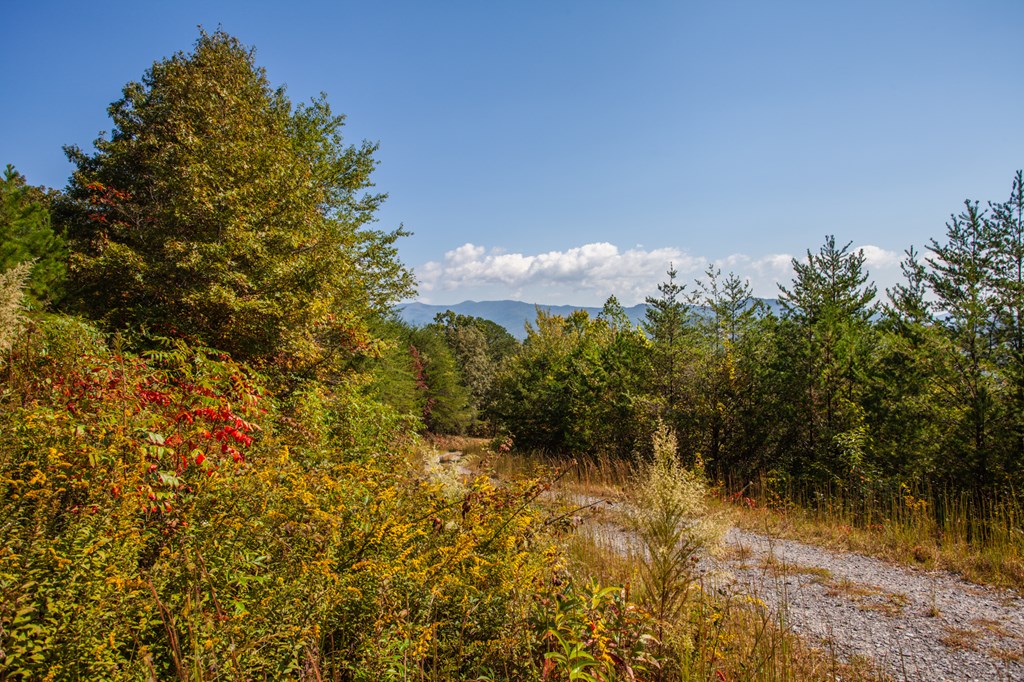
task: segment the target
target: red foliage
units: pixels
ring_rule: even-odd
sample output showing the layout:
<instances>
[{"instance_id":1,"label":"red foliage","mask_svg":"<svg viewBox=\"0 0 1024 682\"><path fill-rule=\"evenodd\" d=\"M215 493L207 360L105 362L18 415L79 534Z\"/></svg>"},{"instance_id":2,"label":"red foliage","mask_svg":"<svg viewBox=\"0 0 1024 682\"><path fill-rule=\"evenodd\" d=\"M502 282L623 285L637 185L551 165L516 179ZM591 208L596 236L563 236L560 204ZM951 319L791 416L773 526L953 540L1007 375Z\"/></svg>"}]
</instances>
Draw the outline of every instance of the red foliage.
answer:
<instances>
[{"instance_id":1,"label":"red foliage","mask_svg":"<svg viewBox=\"0 0 1024 682\"><path fill-rule=\"evenodd\" d=\"M149 513L169 512L180 495L191 491L195 480L227 471L224 466L242 465L260 427L252 420L265 411L260 408L261 393L240 366L230 360L212 359L206 353L179 348L169 354L155 354L152 361L121 355L83 355L71 363L58 363L46 355L40 356L23 389L29 403L71 415L74 447L60 466L75 480L92 480L117 498L125 493L112 481L116 470L141 458L144 483L133 492L140 497L140 507ZM192 376L191 366L201 366L199 376Z\"/></svg>"}]
</instances>

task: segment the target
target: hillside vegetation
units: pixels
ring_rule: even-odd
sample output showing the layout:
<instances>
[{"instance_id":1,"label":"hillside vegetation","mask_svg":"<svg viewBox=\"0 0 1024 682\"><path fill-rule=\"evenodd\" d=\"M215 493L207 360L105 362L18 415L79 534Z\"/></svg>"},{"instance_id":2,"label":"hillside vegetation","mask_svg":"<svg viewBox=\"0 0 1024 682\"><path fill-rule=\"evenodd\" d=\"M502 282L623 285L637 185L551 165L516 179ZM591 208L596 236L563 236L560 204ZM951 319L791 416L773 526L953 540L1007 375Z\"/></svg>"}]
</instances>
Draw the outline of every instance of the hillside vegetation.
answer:
<instances>
[{"instance_id":1,"label":"hillside vegetation","mask_svg":"<svg viewBox=\"0 0 1024 682\"><path fill-rule=\"evenodd\" d=\"M595 319L580 310L565 317L539 311L518 352L500 366L483 413L521 451L627 460L649 454L651 436L662 422L674 429L681 459L704 468L730 498L787 512L795 504L828 526L865 531L842 534L856 545L929 566L947 565L981 580L1024 586L1024 508L1018 495L1024 480L1024 184L1019 170L1011 180L1009 199L984 206L971 200L948 222L944 238L932 240L923 255L910 247L903 262L904 281L880 297L867 272L863 253L828 236L819 248L792 262L796 277L779 291L780 315L767 310L739 277L710 268L691 290L672 271L651 298L642 325L633 325L613 296ZM804 535L837 536L821 529Z\"/></svg>"},{"instance_id":2,"label":"hillside vegetation","mask_svg":"<svg viewBox=\"0 0 1024 682\"><path fill-rule=\"evenodd\" d=\"M475 418L470 400L488 388L460 380L448 343L472 356L491 333L491 348L501 347L494 330L426 332L401 326L388 316L391 305L411 291L411 276L397 258L395 243L404 233L369 228L383 196L370 192L375 146L343 144L342 121L322 98L298 107L270 85L248 49L221 32L201 35L193 50L157 62L112 105L113 131L90 152L67 149L77 170L63 192L38 191L10 168L2 187L0 316L0 680L513 679L566 678L568 668L549 659L562 641L609 671L643 668L648 620L622 594L574 578L532 503L544 484L536 478L496 487L485 477L454 486L423 476L420 431L463 428Z\"/></svg>"},{"instance_id":3,"label":"hillside vegetation","mask_svg":"<svg viewBox=\"0 0 1024 682\"><path fill-rule=\"evenodd\" d=\"M860 253L832 237L794 264L795 280L780 291L778 315L762 306L739 277L710 269L691 291L670 268L638 327L612 296L597 315L538 312L521 343L496 323L448 310L421 327L402 323L393 307L414 293L414 279L397 255L404 230L373 227L384 195L373 192L376 144L346 144L343 120L322 97L297 106L271 85L250 49L220 31L201 34L193 49L156 62L111 105L112 131L89 150L65 149L76 170L62 191L37 188L8 166L0 194L0 680L812 679L834 661L807 653L807 665L790 663L798 647L751 608L725 608L693 583L696 553L714 544L715 533L693 517L706 514L709 479L743 506L790 510L795 502L859 529L915 529L912 542L951 543L986 563L985 578L1024 585L1024 534L1017 492L1024 483L1024 180L1018 171L1007 202L965 205L923 255L908 249L902 283L882 303ZM634 472L624 488L641 502L633 524L647 551L633 566L570 542L574 511L551 508L548 492L569 456ZM450 436L479 435L477 456L484 475L462 479L423 465ZM530 476L488 477L487 462L524 462L528 453L557 463Z\"/></svg>"}]
</instances>

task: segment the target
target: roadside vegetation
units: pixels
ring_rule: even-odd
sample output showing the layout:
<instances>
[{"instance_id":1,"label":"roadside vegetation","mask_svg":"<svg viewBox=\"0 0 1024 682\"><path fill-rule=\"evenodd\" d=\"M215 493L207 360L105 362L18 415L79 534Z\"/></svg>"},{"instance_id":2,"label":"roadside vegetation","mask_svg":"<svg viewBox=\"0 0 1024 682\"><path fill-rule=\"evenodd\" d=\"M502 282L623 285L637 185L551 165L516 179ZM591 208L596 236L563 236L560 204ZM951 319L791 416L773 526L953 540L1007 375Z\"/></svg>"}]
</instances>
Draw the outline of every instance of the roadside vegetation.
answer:
<instances>
[{"instance_id":1,"label":"roadside vegetation","mask_svg":"<svg viewBox=\"0 0 1024 682\"><path fill-rule=\"evenodd\" d=\"M702 466L723 497L739 502L746 523L761 527L768 520L805 538L816 534L901 561L950 568L978 581L1021 587L1024 562L1024 522L1020 495L1024 477L1024 174L1015 173L1006 201L968 202L947 223L944 238L931 240L922 252L908 247L903 264L904 280L880 297L866 267L867 255L828 235L819 249L793 261L794 281L781 287L775 309L754 298L746 281L711 268L688 289L672 268L649 304L643 325L631 325L613 296L595 319L580 311L564 318L540 311L519 351L501 365L487 416L519 453L538 452L556 459L579 458L594 479L623 478L619 468L651 456L651 434L663 423L676 433L678 458L688 466Z\"/></svg>"},{"instance_id":2,"label":"roadside vegetation","mask_svg":"<svg viewBox=\"0 0 1024 682\"><path fill-rule=\"evenodd\" d=\"M715 509L715 497L698 470L682 468L672 454L671 432L662 428L651 445L656 457L632 470L618 461L599 464L538 455L497 457L496 471L509 478L554 471L552 491L541 500L567 549L570 570L601 584L629 585L630 592L653 619L655 637L650 646L658 665L640 678L658 680L779 680L804 681L834 679L871 681L890 679L870 660L845 657L834 648L810 645L792 632L783 607L772 612L758 597L720 591L697 568L696 557L709 552L717 555L734 550L719 544L720 535L733 515ZM496 458L492 451L479 455L486 461ZM475 451L473 444L459 443L468 452Z\"/></svg>"},{"instance_id":3,"label":"roadside vegetation","mask_svg":"<svg viewBox=\"0 0 1024 682\"><path fill-rule=\"evenodd\" d=\"M740 486L729 482L711 483L708 489L709 512L723 514L729 523L745 530L876 556L899 564L930 570L949 570L977 583L1024 590L1024 547L1021 543L1021 530L1024 524L1019 498L1014 494L977 499L965 493L938 492L905 486L897 491L878 491L874 497L847 499L841 491L817 486L781 491L760 478L752 484ZM560 480L560 489L582 500L627 500L629 482L636 474L637 460L604 457L576 458L533 451L496 461L495 470L505 477L534 475L542 471L568 469ZM945 507L936 513L937 504Z\"/></svg>"},{"instance_id":4,"label":"roadside vegetation","mask_svg":"<svg viewBox=\"0 0 1024 682\"><path fill-rule=\"evenodd\" d=\"M841 494L765 494L756 485L738 494L722 495L717 499L734 510L734 522L741 528L841 549L865 553L909 566L952 571L978 583L1024 590L1024 546L1021 535L1024 524L1024 511L1017 496L1011 494L977 497L964 493L939 493L906 487L899 493L868 502L859 499L852 508Z\"/></svg>"}]
</instances>

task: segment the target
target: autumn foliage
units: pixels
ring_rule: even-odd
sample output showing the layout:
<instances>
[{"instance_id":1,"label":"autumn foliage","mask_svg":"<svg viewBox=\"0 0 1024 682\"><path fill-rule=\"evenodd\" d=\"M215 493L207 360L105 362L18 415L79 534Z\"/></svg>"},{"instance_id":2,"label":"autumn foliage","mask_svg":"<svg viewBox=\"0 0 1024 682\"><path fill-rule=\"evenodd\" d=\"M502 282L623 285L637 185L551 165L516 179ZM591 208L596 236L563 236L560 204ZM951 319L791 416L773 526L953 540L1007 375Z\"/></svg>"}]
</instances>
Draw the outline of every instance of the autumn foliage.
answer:
<instances>
[{"instance_id":1,"label":"autumn foliage","mask_svg":"<svg viewBox=\"0 0 1024 682\"><path fill-rule=\"evenodd\" d=\"M323 98L295 107L254 63L253 52L225 33L202 34L193 50L156 63L112 105L113 131L90 152L67 149L76 168L68 188L52 200L54 221L69 244L67 296L57 304L64 314L22 313L18 307L28 267L0 274L6 304L0 347L0 680L195 680L566 679L568 668L550 665L557 636L595 653L610 676L641 660L644 614L633 610L618 632L628 651L586 633L626 604L604 599L570 622L552 626L563 605L576 603L577 588L534 503L545 484L534 479L497 487L485 476L447 486L424 474L417 452L421 416L399 409L408 400L384 400L370 365L397 347L372 332L375 321L411 290L411 276L398 259L394 244L405 232L370 229L383 195L370 192L376 144L344 145L342 124ZM436 375L449 355L440 354L424 371Z\"/></svg>"},{"instance_id":2,"label":"autumn foliage","mask_svg":"<svg viewBox=\"0 0 1024 682\"><path fill-rule=\"evenodd\" d=\"M400 673L458 679L483 674L502 679L558 678L544 654L559 649L549 631L588 642L583 621L571 633L560 611L573 601L576 587L532 502L544 486L536 479L497 488L484 476L453 491L423 477L398 445L408 441L396 430L358 448L345 447L361 410L379 409L359 398L335 401L334 428L311 448L293 418L283 416L255 373L219 352L164 340L161 350L135 355L81 322L59 317L35 319L11 353L0 393L0 659L1 679L375 679ZM637 612L620 636L638 646L644 616ZM626 605L606 600L594 605L593 618L607 618ZM601 664L614 671L617 665L610 653Z\"/></svg>"},{"instance_id":3,"label":"autumn foliage","mask_svg":"<svg viewBox=\"0 0 1024 682\"><path fill-rule=\"evenodd\" d=\"M201 343L231 353L236 358L288 373L314 374L337 369L339 363L373 346L367 320L411 292L412 277L398 259L394 243L404 232L371 229L374 214L385 195L372 193L375 144L347 145L341 137L345 118L334 114L325 98L295 106L281 89L272 88L264 71L255 65L254 52L220 31L201 35L193 52L158 61L110 107L114 131L96 141L94 153L71 146L65 150L76 167L69 186L56 203L55 219L65 231L71 246L68 306L114 329L145 326L160 334L187 333Z\"/></svg>"}]
</instances>

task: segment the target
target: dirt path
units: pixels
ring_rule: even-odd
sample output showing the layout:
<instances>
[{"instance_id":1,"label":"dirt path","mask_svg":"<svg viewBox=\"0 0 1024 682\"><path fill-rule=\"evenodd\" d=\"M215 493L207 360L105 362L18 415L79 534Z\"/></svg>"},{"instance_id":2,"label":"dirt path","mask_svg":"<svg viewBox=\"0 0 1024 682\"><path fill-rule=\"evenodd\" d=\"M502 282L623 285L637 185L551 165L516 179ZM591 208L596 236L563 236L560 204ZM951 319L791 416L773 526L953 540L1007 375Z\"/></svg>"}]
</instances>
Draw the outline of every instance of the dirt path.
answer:
<instances>
[{"instance_id":1,"label":"dirt path","mask_svg":"<svg viewBox=\"0 0 1024 682\"><path fill-rule=\"evenodd\" d=\"M809 641L848 657L855 655L870 658L896 680L933 682L939 680L1024 681L1024 597L1018 593L982 587L967 582L950 573L913 570L859 554L839 552L732 528L727 532L720 556L703 558L699 564L705 588L723 593L760 598L777 622ZM586 521L583 525L615 551L628 552L637 544L627 531L607 519ZM594 498L577 500L585 504Z\"/></svg>"}]
</instances>

